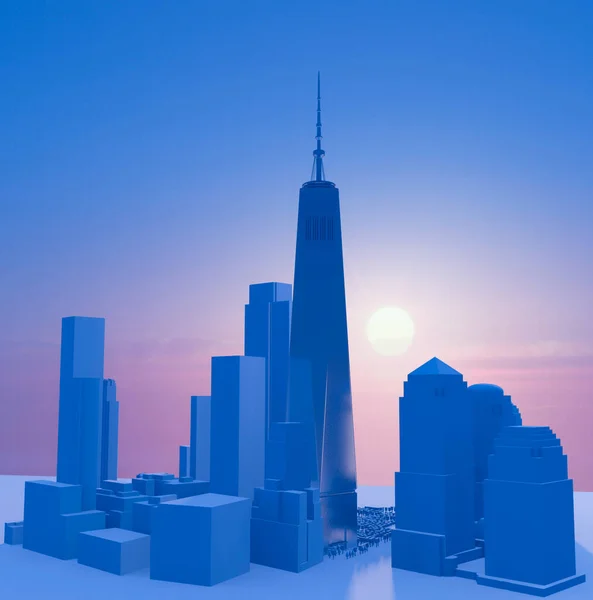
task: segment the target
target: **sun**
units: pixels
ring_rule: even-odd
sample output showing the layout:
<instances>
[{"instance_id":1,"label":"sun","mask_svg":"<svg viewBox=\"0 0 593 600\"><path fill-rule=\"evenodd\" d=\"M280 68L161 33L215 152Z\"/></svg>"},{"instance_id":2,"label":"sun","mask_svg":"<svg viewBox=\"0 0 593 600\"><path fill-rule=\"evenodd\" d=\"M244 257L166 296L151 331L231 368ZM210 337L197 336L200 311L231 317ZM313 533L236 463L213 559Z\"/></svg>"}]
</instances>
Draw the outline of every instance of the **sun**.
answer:
<instances>
[{"instance_id":1,"label":"sun","mask_svg":"<svg viewBox=\"0 0 593 600\"><path fill-rule=\"evenodd\" d=\"M413 340L415 332L414 324L409 314L404 310L397 307L385 307L376 311L369 320L366 329L367 336L374 350L378 353L385 356L398 356L404 354L410 346Z\"/></svg>"}]
</instances>

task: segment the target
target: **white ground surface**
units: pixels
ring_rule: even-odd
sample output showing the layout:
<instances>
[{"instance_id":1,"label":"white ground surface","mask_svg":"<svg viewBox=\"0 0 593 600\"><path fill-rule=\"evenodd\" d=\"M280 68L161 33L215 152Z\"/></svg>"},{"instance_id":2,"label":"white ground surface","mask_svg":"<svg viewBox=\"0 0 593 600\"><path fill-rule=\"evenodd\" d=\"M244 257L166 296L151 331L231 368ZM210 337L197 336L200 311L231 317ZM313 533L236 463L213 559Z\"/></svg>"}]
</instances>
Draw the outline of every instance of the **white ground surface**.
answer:
<instances>
[{"instance_id":1,"label":"white ground surface","mask_svg":"<svg viewBox=\"0 0 593 600\"><path fill-rule=\"evenodd\" d=\"M439 578L390 569L390 545L386 543L354 559L326 559L324 563L300 574L293 574L252 564L250 573L211 588L174 584L150 580L148 570L120 577L80 565L75 561L62 561L7 545L0 545L0 598L12 599L113 600L141 598L145 600L228 600L342 600L486 600L523 599L529 596L481 586L472 581L459 578ZM577 538L577 573L587 573L587 582L551 597L560 600L578 599L593 600L593 493L576 493L575 506ZM3 522L22 520L24 481L33 477L0 476L0 542L3 542ZM361 487L359 491L359 505L392 505L393 488L383 487Z\"/></svg>"}]
</instances>

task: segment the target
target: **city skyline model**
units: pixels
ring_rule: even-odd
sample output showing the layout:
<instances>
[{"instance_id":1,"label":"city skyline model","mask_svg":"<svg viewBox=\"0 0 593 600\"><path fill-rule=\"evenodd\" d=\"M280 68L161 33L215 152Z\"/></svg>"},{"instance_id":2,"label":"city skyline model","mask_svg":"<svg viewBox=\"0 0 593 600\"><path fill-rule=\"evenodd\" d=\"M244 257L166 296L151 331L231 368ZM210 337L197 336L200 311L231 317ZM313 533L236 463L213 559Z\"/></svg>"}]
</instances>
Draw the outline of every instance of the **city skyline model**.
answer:
<instances>
[{"instance_id":1,"label":"city skyline model","mask_svg":"<svg viewBox=\"0 0 593 600\"><path fill-rule=\"evenodd\" d=\"M297 228L290 351L291 361L295 359L308 363L310 374L316 456L324 529L325 545L345 541L350 545L356 542L357 513L356 470L348 336L339 195L335 184L325 179L322 148L320 76L318 72L316 143L311 180L303 184L300 190ZM288 420L301 420L306 411L295 403L311 402L309 395L289 395Z\"/></svg>"}]
</instances>

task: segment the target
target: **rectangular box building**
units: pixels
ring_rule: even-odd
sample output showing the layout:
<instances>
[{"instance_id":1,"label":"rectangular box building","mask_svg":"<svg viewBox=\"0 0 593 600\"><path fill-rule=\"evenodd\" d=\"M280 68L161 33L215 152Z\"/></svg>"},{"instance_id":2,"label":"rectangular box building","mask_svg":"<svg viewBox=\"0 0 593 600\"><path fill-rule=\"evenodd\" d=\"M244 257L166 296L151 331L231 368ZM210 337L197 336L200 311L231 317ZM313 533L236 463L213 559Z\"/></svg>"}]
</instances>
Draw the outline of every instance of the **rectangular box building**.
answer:
<instances>
[{"instance_id":1,"label":"rectangular box building","mask_svg":"<svg viewBox=\"0 0 593 600\"><path fill-rule=\"evenodd\" d=\"M266 359L266 399L265 403L266 439L268 439L272 422L284 422L287 418L287 404L292 294L292 284L269 282L249 285L249 303L245 307L245 355L262 357Z\"/></svg>"},{"instance_id":2,"label":"rectangular box building","mask_svg":"<svg viewBox=\"0 0 593 600\"><path fill-rule=\"evenodd\" d=\"M191 396L190 424L190 447L189 476L196 480L205 481L210 481L210 439L211 417L211 396Z\"/></svg>"},{"instance_id":3,"label":"rectangular box building","mask_svg":"<svg viewBox=\"0 0 593 600\"><path fill-rule=\"evenodd\" d=\"M254 499L254 488L263 486L265 457L265 359L260 357L242 356L212 357L211 398L211 455L210 470L211 492Z\"/></svg>"},{"instance_id":4,"label":"rectangular box building","mask_svg":"<svg viewBox=\"0 0 593 600\"><path fill-rule=\"evenodd\" d=\"M67 317L62 320L58 437L57 482L78 485L82 485L82 510L95 509L95 489L100 486L102 454L101 444L103 423L103 387L105 320L101 318L77 317Z\"/></svg>"}]
</instances>

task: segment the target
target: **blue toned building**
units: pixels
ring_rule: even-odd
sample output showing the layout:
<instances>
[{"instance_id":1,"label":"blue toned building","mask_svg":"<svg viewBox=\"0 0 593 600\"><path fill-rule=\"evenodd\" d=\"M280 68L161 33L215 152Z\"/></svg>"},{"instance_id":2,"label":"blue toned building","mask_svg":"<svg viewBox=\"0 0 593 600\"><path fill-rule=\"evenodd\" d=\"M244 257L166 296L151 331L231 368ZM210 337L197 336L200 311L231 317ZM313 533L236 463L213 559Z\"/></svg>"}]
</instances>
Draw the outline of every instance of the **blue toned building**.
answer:
<instances>
[{"instance_id":1,"label":"blue toned building","mask_svg":"<svg viewBox=\"0 0 593 600\"><path fill-rule=\"evenodd\" d=\"M189 462L189 476L196 480L205 481L210 481L210 446L211 424L211 396L192 396L190 410L190 439Z\"/></svg>"},{"instance_id":2,"label":"blue toned building","mask_svg":"<svg viewBox=\"0 0 593 600\"><path fill-rule=\"evenodd\" d=\"M323 165L319 80L318 78L317 128L312 180L302 186L299 197L290 352L292 358L309 361L311 370L312 399L317 465L320 476L321 503L325 529L324 534L326 544L345 541L351 544L355 543L357 522L356 471L348 338L339 193L334 183L325 180ZM300 396L291 396L290 403L299 402ZM294 408L289 406L289 415L293 414ZM302 398L309 402L307 393Z\"/></svg>"},{"instance_id":3,"label":"blue toned building","mask_svg":"<svg viewBox=\"0 0 593 600\"><path fill-rule=\"evenodd\" d=\"M21 545L23 542L23 536L24 524L21 520L20 522L6 522L4 528L4 543L8 545Z\"/></svg>"},{"instance_id":4,"label":"blue toned building","mask_svg":"<svg viewBox=\"0 0 593 600\"><path fill-rule=\"evenodd\" d=\"M82 510L90 510L95 508L95 490L100 486L103 453L102 444L104 390L103 386L105 321L101 318L77 317L67 317L62 320L58 435L57 478L58 483L82 485Z\"/></svg>"},{"instance_id":5,"label":"blue toned building","mask_svg":"<svg viewBox=\"0 0 593 600\"><path fill-rule=\"evenodd\" d=\"M102 454L101 461L101 481L108 480L117 480L118 464L118 442L119 420L119 403L116 397L116 382L112 379L107 379L103 381L103 400L102 431L101 450Z\"/></svg>"},{"instance_id":6,"label":"blue toned building","mask_svg":"<svg viewBox=\"0 0 593 600\"><path fill-rule=\"evenodd\" d=\"M313 404L313 397L311 364L308 360L291 357L289 369L288 416L288 421L292 423L300 423L304 445L300 457L301 465L308 470L308 476L312 486L319 488L319 473L317 461L317 454L315 428L315 418ZM273 477L267 473L269 469L267 464L266 469L266 477ZM269 451L265 457L273 456Z\"/></svg>"},{"instance_id":7,"label":"blue toned building","mask_svg":"<svg viewBox=\"0 0 593 600\"><path fill-rule=\"evenodd\" d=\"M96 491L96 505L97 509L103 511L106 516L106 526L112 528L133 529L133 503L140 502L147 500L147 495L142 494L137 491L132 482L120 481L113 481L105 480Z\"/></svg>"},{"instance_id":8,"label":"blue toned building","mask_svg":"<svg viewBox=\"0 0 593 600\"><path fill-rule=\"evenodd\" d=\"M253 499L255 488L263 486L264 480L265 450L265 359L260 357L242 356L212 357L211 402L210 492Z\"/></svg>"},{"instance_id":9,"label":"blue toned building","mask_svg":"<svg viewBox=\"0 0 593 600\"><path fill-rule=\"evenodd\" d=\"M262 357L266 359L266 439L268 439L271 423L287 421L287 402L289 359L292 286L284 283L270 282L250 285L249 290L249 303L245 307L245 355Z\"/></svg>"},{"instance_id":10,"label":"blue toned building","mask_svg":"<svg viewBox=\"0 0 593 600\"><path fill-rule=\"evenodd\" d=\"M251 501L246 498L209 493L198 496L164 502L154 511L150 544L150 579L205 586L212 586L248 572L250 568L250 517Z\"/></svg>"},{"instance_id":11,"label":"blue toned building","mask_svg":"<svg viewBox=\"0 0 593 600\"><path fill-rule=\"evenodd\" d=\"M474 500L475 478L473 440L473 416L471 400L461 374L438 359L434 358L409 374L404 386L404 393L399 402L400 448L400 470L395 476L396 526L392 536L392 567L436 575L453 575L458 564L482 556L481 548L475 546Z\"/></svg>"},{"instance_id":12,"label":"blue toned building","mask_svg":"<svg viewBox=\"0 0 593 600\"><path fill-rule=\"evenodd\" d=\"M495 439L504 426L517 426L522 425L521 415L518 409L512 402L510 396L504 394L503 389L496 385L483 383L469 386L468 389L473 407L474 421L474 458L476 478L475 497L474 501L475 507L474 521L478 522L483 516L483 483L488 471L488 457L493 451Z\"/></svg>"},{"instance_id":13,"label":"blue toned building","mask_svg":"<svg viewBox=\"0 0 593 600\"><path fill-rule=\"evenodd\" d=\"M23 537L23 548L65 560L70 560L78 557L78 537L81 532L103 529L106 527L106 513L100 510L81 510L84 491L83 486L43 480L45 481L26 481L25 486Z\"/></svg>"},{"instance_id":14,"label":"blue toned building","mask_svg":"<svg viewBox=\"0 0 593 600\"><path fill-rule=\"evenodd\" d=\"M303 458L307 455L307 447L310 442L302 423L286 422L272 424L266 451L267 466L265 488L256 488L251 521L251 562L294 572L300 572L322 562L324 550L323 525L318 487L312 487L309 466Z\"/></svg>"},{"instance_id":15,"label":"blue toned building","mask_svg":"<svg viewBox=\"0 0 593 600\"><path fill-rule=\"evenodd\" d=\"M484 515L485 575L477 575L479 584L541 596L557 592L585 581L585 575L576 575L573 481L568 478L567 456L563 452L560 441L549 427L530 427L512 426L503 428L495 442L493 454L489 456L488 476L484 483Z\"/></svg>"},{"instance_id":16,"label":"blue toned building","mask_svg":"<svg viewBox=\"0 0 593 600\"><path fill-rule=\"evenodd\" d=\"M186 478L190 477L190 468L189 470L190 462L190 446L183 445L179 447L179 465L178 470L179 474L179 478Z\"/></svg>"},{"instance_id":17,"label":"blue toned building","mask_svg":"<svg viewBox=\"0 0 593 600\"><path fill-rule=\"evenodd\" d=\"M78 563L118 575L123 575L150 567L150 536L145 534L119 528L110 528L105 530L89 531L80 533L78 541Z\"/></svg>"}]
</instances>

